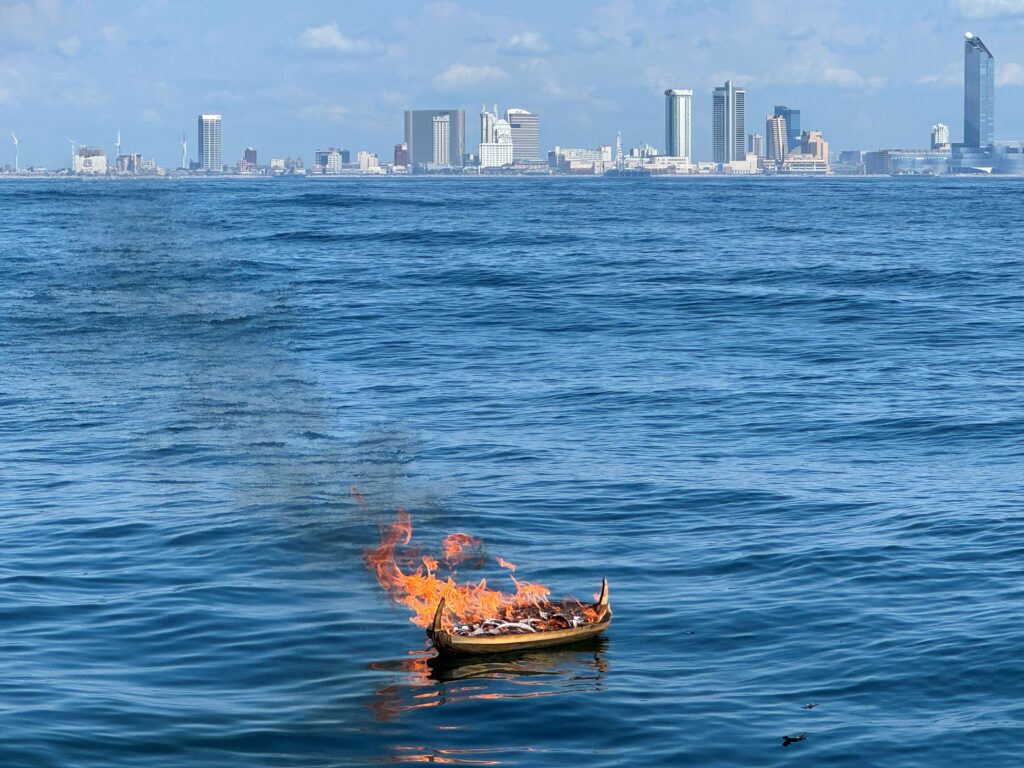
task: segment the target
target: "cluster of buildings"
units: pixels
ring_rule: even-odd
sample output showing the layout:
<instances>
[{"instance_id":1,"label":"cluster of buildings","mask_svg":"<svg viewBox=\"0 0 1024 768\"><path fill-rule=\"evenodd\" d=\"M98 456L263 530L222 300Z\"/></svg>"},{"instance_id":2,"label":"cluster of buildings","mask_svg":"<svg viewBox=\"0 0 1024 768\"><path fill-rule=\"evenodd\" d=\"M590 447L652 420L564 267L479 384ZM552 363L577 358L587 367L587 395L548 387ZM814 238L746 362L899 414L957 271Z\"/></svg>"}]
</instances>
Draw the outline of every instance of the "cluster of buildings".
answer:
<instances>
[{"instance_id":1,"label":"cluster of buildings","mask_svg":"<svg viewBox=\"0 0 1024 768\"><path fill-rule=\"evenodd\" d=\"M871 152L843 152L839 159L842 166L870 174L909 175L972 174L1024 174L1024 141L998 141L995 137L995 57L978 35L966 33L964 37L964 90L963 143L951 143L949 127L940 123L933 126L928 148L884 149Z\"/></svg>"},{"instance_id":2,"label":"cluster of buildings","mask_svg":"<svg viewBox=\"0 0 1024 768\"><path fill-rule=\"evenodd\" d=\"M971 173L1024 174L1024 142L995 140L995 58L979 37L967 32L964 42L964 119L962 143L951 143L949 127L939 122L933 126L928 148L842 151L833 157L821 130L803 130L800 110L778 105L765 119L764 133L747 131L746 90L728 80L711 93L712 160L697 161L692 154L693 90L672 88L664 91L665 139L662 149L643 143L624 152L620 134L613 145L590 148L556 146L542 156L540 148L540 115L521 108L481 108L477 149L467 148L465 111L460 109L410 110L404 114L404 142L394 145L393 157L383 160L375 153L360 150L353 158L349 150L332 146L315 150L313 165L307 166L301 158L275 158L260 166L256 148L249 146L232 166L224 164L221 114L198 115L196 159L190 158L186 136L181 137L181 167L168 172L138 153L121 153L120 131L112 164L101 147L72 144L71 165L57 174L98 175L232 174L255 176L305 175L326 176L427 173L459 174L552 173L596 175L714 174L737 175L768 174L924 174ZM0 169L4 173L49 173L43 169L21 170L18 159L19 139L11 132L16 162Z\"/></svg>"}]
</instances>

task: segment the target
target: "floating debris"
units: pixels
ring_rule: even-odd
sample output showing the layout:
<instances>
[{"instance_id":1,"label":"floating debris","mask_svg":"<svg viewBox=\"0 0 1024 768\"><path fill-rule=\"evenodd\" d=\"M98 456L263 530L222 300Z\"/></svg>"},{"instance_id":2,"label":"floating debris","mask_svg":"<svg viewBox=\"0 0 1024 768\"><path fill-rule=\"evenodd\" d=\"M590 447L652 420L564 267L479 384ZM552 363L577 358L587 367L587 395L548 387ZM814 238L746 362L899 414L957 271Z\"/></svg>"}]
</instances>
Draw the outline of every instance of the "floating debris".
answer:
<instances>
[{"instance_id":1,"label":"floating debris","mask_svg":"<svg viewBox=\"0 0 1024 768\"><path fill-rule=\"evenodd\" d=\"M818 705L814 702L810 702L810 703L803 705L801 708L805 710L809 710L813 709Z\"/></svg>"},{"instance_id":2,"label":"floating debris","mask_svg":"<svg viewBox=\"0 0 1024 768\"><path fill-rule=\"evenodd\" d=\"M787 747L795 743L801 742L806 740L807 734L805 733L800 733L796 735L787 735L783 736L783 741L782 746Z\"/></svg>"}]
</instances>

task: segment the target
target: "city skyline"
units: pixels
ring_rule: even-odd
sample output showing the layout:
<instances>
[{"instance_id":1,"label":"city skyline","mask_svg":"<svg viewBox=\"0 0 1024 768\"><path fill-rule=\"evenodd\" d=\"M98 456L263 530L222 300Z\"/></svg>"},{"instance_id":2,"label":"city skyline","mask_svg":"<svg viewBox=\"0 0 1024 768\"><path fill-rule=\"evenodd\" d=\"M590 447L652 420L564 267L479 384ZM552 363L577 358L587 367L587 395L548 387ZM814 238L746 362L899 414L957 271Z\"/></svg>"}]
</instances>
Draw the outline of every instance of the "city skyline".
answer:
<instances>
[{"instance_id":1,"label":"city skyline","mask_svg":"<svg viewBox=\"0 0 1024 768\"><path fill-rule=\"evenodd\" d=\"M204 7L194 3L125 8L109 2L24 1L0 6L0 119L18 134L21 166L65 164L64 135L111 150L120 128L126 153L141 151L169 168L178 166L180 136L201 112L224 115L223 158L232 162L248 146L257 146L265 156L305 155L326 145L368 149L384 156L403 138L402 111L409 109L448 107L474 111L481 102L515 105L543 115L542 151L556 145L594 147L611 142L619 129L629 145L664 143L664 89L693 89L693 156L711 157L711 89L728 79L747 90L747 130L760 130L760 119L780 103L801 107L804 127L824 129L837 149L920 145L928 127L940 121L952 127L954 141L961 141L963 96L960 46L965 29L980 35L1001 61L994 86L1000 92L997 137L1024 137L1024 54L1017 43L1024 24L1024 3L1013 0L885 5L880 3L836 4L817 9L813 25L803 22L802 4L781 2L768 14L756 2L560 5L553 8L528 0L504 17L476 5L437 1L405 6L397 14L366 3L338 6L313 1L297 7L218 4L204 25L197 24Z\"/></svg>"}]
</instances>

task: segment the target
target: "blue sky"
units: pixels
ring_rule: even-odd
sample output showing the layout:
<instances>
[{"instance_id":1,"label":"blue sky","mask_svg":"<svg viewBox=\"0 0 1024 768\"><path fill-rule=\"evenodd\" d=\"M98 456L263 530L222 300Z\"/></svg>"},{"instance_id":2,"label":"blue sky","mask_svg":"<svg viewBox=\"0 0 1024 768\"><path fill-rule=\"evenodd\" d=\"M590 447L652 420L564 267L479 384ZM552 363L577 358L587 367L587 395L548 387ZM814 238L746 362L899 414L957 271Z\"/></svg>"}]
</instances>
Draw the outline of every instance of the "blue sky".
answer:
<instances>
[{"instance_id":1,"label":"blue sky","mask_svg":"<svg viewBox=\"0 0 1024 768\"><path fill-rule=\"evenodd\" d=\"M527 108L542 114L541 146L591 146L612 142L619 128L626 144L663 144L663 89L694 88L694 153L701 160L710 156L710 90L728 77L748 90L748 131L764 132L764 116L776 102L803 110L803 128L820 128L835 149L926 145L932 123L949 123L955 142L962 134L962 34L979 34L997 58L997 138L1024 138L1024 0L769 0L685 0L481 3L446 0L383 2L296 0L292 2L44 0L0 0L0 128L14 128L22 142L21 163L55 167L66 164L70 151L64 136L112 150L116 129L121 128L124 151L139 151L165 165L177 165L183 129L194 157L196 115L203 110L224 115L224 161L234 161L247 144L257 146L261 159L296 154L311 162L316 147L331 145L376 151L389 158L393 144L401 141L405 108L466 108L468 148L476 148L476 113L482 103ZM12 146L0 141L0 163L13 162Z\"/></svg>"}]
</instances>

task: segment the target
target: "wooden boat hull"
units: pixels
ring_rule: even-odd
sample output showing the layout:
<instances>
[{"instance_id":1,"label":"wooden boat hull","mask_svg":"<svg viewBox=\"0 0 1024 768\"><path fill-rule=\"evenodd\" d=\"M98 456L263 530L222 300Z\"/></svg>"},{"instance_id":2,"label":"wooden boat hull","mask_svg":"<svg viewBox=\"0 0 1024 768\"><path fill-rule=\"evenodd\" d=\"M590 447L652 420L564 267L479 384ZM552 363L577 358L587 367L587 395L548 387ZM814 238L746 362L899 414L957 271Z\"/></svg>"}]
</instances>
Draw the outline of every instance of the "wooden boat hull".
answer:
<instances>
[{"instance_id":1,"label":"wooden boat hull","mask_svg":"<svg viewBox=\"0 0 1024 768\"><path fill-rule=\"evenodd\" d=\"M472 637L455 634L443 629L442 620L445 607L444 598L440 601L431 627L427 629L427 633L438 652L442 654L467 655L478 655L526 651L572 643L591 638L603 632L611 623L612 613L608 597L608 587L606 578L602 583L600 598L593 606L598 613L598 620L579 627L539 632L533 634L501 635Z\"/></svg>"}]
</instances>

